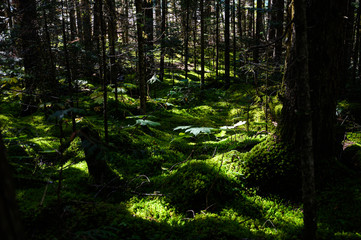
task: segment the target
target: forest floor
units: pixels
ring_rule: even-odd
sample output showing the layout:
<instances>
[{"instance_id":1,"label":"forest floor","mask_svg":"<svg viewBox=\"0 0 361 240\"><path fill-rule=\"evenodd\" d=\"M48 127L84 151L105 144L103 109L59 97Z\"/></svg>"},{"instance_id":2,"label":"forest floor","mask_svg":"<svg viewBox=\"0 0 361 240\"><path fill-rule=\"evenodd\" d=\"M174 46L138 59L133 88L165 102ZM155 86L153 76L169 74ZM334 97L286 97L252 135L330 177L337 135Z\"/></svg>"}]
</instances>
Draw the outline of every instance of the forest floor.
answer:
<instances>
[{"instance_id":1,"label":"forest floor","mask_svg":"<svg viewBox=\"0 0 361 240\"><path fill-rule=\"evenodd\" d=\"M114 100L114 94L109 94L109 142L96 143L101 150L97 156L107 160L108 164L121 181L117 186L112 185L98 186L90 179L80 138L76 138L65 151L59 154L60 142L65 142L72 134L70 112L65 104L49 104L46 114L42 109L30 116L19 117L18 101L9 98L2 101L0 119L4 140L8 150L9 161L13 169L16 183L18 204L28 239L300 239L303 223L302 205L297 197L288 197L283 194L273 194L246 183L247 173L243 167L258 146L268 147L267 142L271 140L281 107L273 95L267 100L272 107L265 117L265 95L259 95L254 86L245 83L232 85L230 89L225 90L207 87L201 90L195 73L191 74L188 82L181 73L167 74L165 83L157 82L151 86L146 115L139 115L138 100L131 93L133 86L126 78L120 89L121 94L118 105ZM346 174L340 173L339 179L325 185L318 195L318 234L320 239L361 239L361 178L358 170L345 169ZM86 126L103 135L102 94L101 89L83 80L76 98L78 103L76 123L78 129ZM348 139L357 145L361 143L361 133L348 133ZM274 189L281 188L282 182L268 182Z\"/></svg>"}]
</instances>

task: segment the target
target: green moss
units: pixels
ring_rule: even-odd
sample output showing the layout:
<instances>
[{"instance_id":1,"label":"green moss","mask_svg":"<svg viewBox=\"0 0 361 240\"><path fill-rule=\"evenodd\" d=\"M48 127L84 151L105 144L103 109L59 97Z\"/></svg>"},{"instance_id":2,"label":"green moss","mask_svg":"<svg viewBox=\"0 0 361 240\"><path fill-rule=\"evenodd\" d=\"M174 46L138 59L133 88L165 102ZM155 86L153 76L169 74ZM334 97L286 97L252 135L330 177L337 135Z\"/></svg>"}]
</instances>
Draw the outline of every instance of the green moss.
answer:
<instances>
[{"instance_id":1,"label":"green moss","mask_svg":"<svg viewBox=\"0 0 361 240\"><path fill-rule=\"evenodd\" d=\"M289 147L281 143L276 142L273 137L269 137L267 140L255 146L251 151L244 155L242 167L242 172L245 176L246 182L251 186L258 187L262 192L275 193L288 196L298 196L300 189L300 172L296 160Z\"/></svg>"},{"instance_id":2,"label":"green moss","mask_svg":"<svg viewBox=\"0 0 361 240\"><path fill-rule=\"evenodd\" d=\"M223 172L219 172L219 167L216 165L210 165L203 161L194 160L184 164L174 171L165 179L165 183L163 184L164 190L168 196L168 200L173 204L181 211L185 211L191 209L197 211L204 209L213 205L221 205L225 202L227 198L231 196L233 187L233 183Z\"/></svg>"}]
</instances>

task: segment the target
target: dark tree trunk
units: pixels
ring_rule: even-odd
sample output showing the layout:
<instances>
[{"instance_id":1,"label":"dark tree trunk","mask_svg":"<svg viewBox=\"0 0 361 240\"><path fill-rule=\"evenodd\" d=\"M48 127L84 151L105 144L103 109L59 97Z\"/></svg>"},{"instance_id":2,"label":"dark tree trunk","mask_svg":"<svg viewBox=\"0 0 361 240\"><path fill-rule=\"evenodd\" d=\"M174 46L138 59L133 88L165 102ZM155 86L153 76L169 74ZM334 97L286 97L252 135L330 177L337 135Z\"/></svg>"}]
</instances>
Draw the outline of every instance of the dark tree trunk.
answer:
<instances>
[{"instance_id":1,"label":"dark tree trunk","mask_svg":"<svg viewBox=\"0 0 361 240\"><path fill-rule=\"evenodd\" d=\"M144 31L146 35L145 45L146 43L145 56L146 77L146 79L150 79L154 72L154 56L153 52L154 48L154 42L153 44L154 38L154 24L153 26L154 19L153 14L154 10L153 5L153 1L144 0L143 4L144 4L145 19L144 30Z\"/></svg>"},{"instance_id":2,"label":"dark tree trunk","mask_svg":"<svg viewBox=\"0 0 361 240\"><path fill-rule=\"evenodd\" d=\"M189 24L190 8L189 4L190 5L188 1L186 1L186 5L185 14L186 15L184 20L185 22L185 31L184 48L184 58L185 56L184 65L185 77L187 80L188 76L188 70L189 52Z\"/></svg>"},{"instance_id":3,"label":"dark tree trunk","mask_svg":"<svg viewBox=\"0 0 361 240\"><path fill-rule=\"evenodd\" d=\"M328 171L328 167L335 160L336 152L341 146L335 137L336 113L336 102L341 86L341 82L346 71L343 64L345 56L344 51L344 44L345 40L344 27L345 22L344 18L346 11L346 2L335 0L330 1L326 0L314 1L307 8L307 25L308 73L310 88L311 105L313 156L315 160L315 173L316 181L327 178L332 179ZM282 117L279 131L282 141L297 147L302 142L303 130L299 128L299 117L309 113L302 109L302 103L298 103L300 97L298 93L300 87L295 80L301 74L297 60L300 56L297 56L298 46L294 46L291 51L287 63L285 77L285 93L283 102Z\"/></svg>"},{"instance_id":4,"label":"dark tree trunk","mask_svg":"<svg viewBox=\"0 0 361 240\"><path fill-rule=\"evenodd\" d=\"M146 74L145 70L144 51L144 43L143 32L144 16L143 9L142 0L135 0L136 9L137 17L136 21L137 23L137 29L138 51L138 77L140 93L140 110L142 114L146 114Z\"/></svg>"},{"instance_id":5,"label":"dark tree trunk","mask_svg":"<svg viewBox=\"0 0 361 240\"><path fill-rule=\"evenodd\" d=\"M82 24L81 22L82 28L82 35L81 39L83 40L83 44L85 48L85 54L83 63L85 70L85 75L88 77L92 76L93 72L93 63L91 59L92 49L92 40L91 29L92 31L91 22L90 5L89 0L81 0L81 14Z\"/></svg>"},{"instance_id":6,"label":"dark tree trunk","mask_svg":"<svg viewBox=\"0 0 361 240\"><path fill-rule=\"evenodd\" d=\"M255 42L255 47L253 53L253 59L255 63L258 63L259 61L260 56L259 55L259 48L261 36L261 33L263 25L262 23L263 19L263 14L261 9L263 8L263 0L257 0L257 7L256 26Z\"/></svg>"},{"instance_id":7,"label":"dark tree trunk","mask_svg":"<svg viewBox=\"0 0 361 240\"><path fill-rule=\"evenodd\" d=\"M70 28L70 40L74 40L76 37L77 32L76 31L76 22L75 11L75 7L74 0L71 0L66 3L68 3L67 6L69 9Z\"/></svg>"},{"instance_id":8,"label":"dark tree trunk","mask_svg":"<svg viewBox=\"0 0 361 240\"><path fill-rule=\"evenodd\" d=\"M224 31L225 45L224 59L225 63L225 77L224 75L225 81L225 86L227 89L230 85L230 40L230 0L225 0L225 27Z\"/></svg>"},{"instance_id":9,"label":"dark tree trunk","mask_svg":"<svg viewBox=\"0 0 361 240\"><path fill-rule=\"evenodd\" d=\"M37 32L38 24L37 17L36 4L35 0L18 0L18 11L21 15L20 16L20 26L21 52L22 57L26 75L24 79L25 94L23 100L22 114L27 115L32 113L37 109L35 100L34 96L36 87L36 85L42 83L37 80L41 79L41 71L42 73L41 64L41 58L40 39Z\"/></svg>"},{"instance_id":10,"label":"dark tree trunk","mask_svg":"<svg viewBox=\"0 0 361 240\"><path fill-rule=\"evenodd\" d=\"M236 41L237 43L236 30L236 7L235 0L233 0L232 9L232 21L233 39L233 77L236 78L236 74L237 70L236 65L237 60L236 56L237 50L237 46Z\"/></svg>"},{"instance_id":11,"label":"dark tree trunk","mask_svg":"<svg viewBox=\"0 0 361 240\"><path fill-rule=\"evenodd\" d=\"M220 22L219 18L220 10L220 5L219 1L216 1L216 75L218 78L219 72L219 45L220 39L219 28Z\"/></svg>"},{"instance_id":12,"label":"dark tree trunk","mask_svg":"<svg viewBox=\"0 0 361 240\"><path fill-rule=\"evenodd\" d=\"M68 85L69 96L73 97L72 79L72 74L70 66L69 56L68 45L66 29L64 9L64 4L63 0L61 0L61 4L62 8L61 12L62 20L62 33L63 41L65 64L66 74L66 78ZM72 130L74 131L76 130L76 126L75 117L73 113L71 114L72 122ZM71 102L71 107L74 107L74 104L72 99Z\"/></svg>"},{"instance_id":13,"label":"dark tree trunk","mask_svg":"<svg viewBox=\"0 0 361 240\"><path fill-rule=\"evenodd\" d=\"M160 66L160 81L163 81L164 79L164 67L165 49L166 30L166 25L167 7L167 0L162 0L162 12L161 31L161 47Z\"/></svg>"},{"instance_id":14,"label":"dark tree trunk","mask_svg":"<svg viewBox=\"0 0 361 240\"><path fill-rule=\"evenodd\" d=\"M302 196L304 207L304 240L312 240L316 239L316 231L317 227L316 220L316 210L314 166L313 143L312 112L311 103L309 71L309 59L308 48L307 29L306 0L299 0L294 3L295 34L296 32L295 45L295 66L293 66L295 73L293 76L287 76L295 78L289 81L295 81L296 105L296 109L298 110L296 126L297 125L296 140L297 154L301 163L302 177Z\"/></svg>"},{"instance_id":15,"label":"dark tree trunk","mask_svg":"<svg viewBox=\"0 0 361 240\"><path fill-rule=\"evenodd\" d=\"M1 132L0 134L0 189L1 194L0 201L0 238L3 240L20 240L25 239L23 233L22 227L20 221L18 210L15 198L15 192L13 182L13 180L11 176L9 167L6 156L6 150L2 140Z\"/></svg>"},{"instance_id":16,"label":"dark tree trunk","mask_svg":"<svg viewBox=\"0 0 361 240\"><path fill-rule=\"evenodd\" d=\"M204 86L205 82L205 25L204 23L205 19L204 4L204 0L200 0L200 12L201 16L200 25L201 30L200 34L201 36L200 35L201 44L200 42L201 52L201 88Z\"/></svg>"},{"instance_id":17,"label":"dark tree trunk","mask_svg":"<svg viewBox=\"0 0 361 240\"><path fill-rule=\"evenodd\" d=\"M101 41L101 73L103 92L103 113L104 135L104 139L107 144L108 142L108 111L107 107L108 95L107 91L108 79L107 61L106 52L106 42L105 38L106 32L106 25L104 17L103 3L102 0L100 0L99 3L99 7L100 13L99 11L100 19Z\"/></svg>"},{"instance_id":18,"label":"dark tree trunk","mask_svg":"<svg viewBox=\"0 0 361 240\"><path fill-rule=\"evenodd\" d=\"M282 39L283 33L284 9L284 0L274 0L274 5L272 6L276 9L272 9L276 12L276 16L274 24L275 30L276 31L275 36L276 40L274 50L273 56L276 63L280 63L281 62L282 52Z\"/></svg>"}]
</instances>

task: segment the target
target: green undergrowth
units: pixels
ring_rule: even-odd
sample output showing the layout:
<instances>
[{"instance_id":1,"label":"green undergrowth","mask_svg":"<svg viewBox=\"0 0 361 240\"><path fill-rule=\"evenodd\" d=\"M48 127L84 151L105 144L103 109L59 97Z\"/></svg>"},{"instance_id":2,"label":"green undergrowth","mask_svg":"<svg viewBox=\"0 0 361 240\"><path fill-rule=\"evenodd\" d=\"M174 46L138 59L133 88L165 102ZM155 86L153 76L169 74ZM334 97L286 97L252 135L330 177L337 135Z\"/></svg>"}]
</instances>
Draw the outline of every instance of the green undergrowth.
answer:
<instances>
[{"instance_id":1,"label":"green undergrowth","mask_svg":"<svg viewBox=\"0 0 361 240\"><path fill-rule=\"evenodd\" d=\"M271 121L276 121L281 108L276 98L272 97L270 105L272 116L265 116L265 104L251 85L232 85L229 91L210 88L200 89L196 74L192 72L193 80L185 81L179 72L174 83L168 77L154 97L152 90L148 105L148 115L140 115L137 105L139 101L130 94L132 86L124 84L124 92L117 105L114 100L114 96L110 94L109 143L101 141L102 157L121 180L119 186L95 184L90 178L80 137L76 137L66 148L62 148L72 134L71 120L66 107L49 107L47 115L41 110L29 117L21 117L13 112L7 112L0 115L1 128L11 167L17 187L17 198L26 233L30 239L300 239L301 235L303 214L300 202L300 171L288 146L278 143L272 134L274 127ZM320 209L319 219L320 239L360 239L359 207L361 198L358 178L352 177L319 195ZM85 111L76 110L77 129L88 127L104 136L103 130L101 89L91 94L85 92L80 94L79 108ZM352 164L359 164L359 152L354 151ZM355 133L348 138L359 143L360 136Z\"/></svg>"}]
</instances>

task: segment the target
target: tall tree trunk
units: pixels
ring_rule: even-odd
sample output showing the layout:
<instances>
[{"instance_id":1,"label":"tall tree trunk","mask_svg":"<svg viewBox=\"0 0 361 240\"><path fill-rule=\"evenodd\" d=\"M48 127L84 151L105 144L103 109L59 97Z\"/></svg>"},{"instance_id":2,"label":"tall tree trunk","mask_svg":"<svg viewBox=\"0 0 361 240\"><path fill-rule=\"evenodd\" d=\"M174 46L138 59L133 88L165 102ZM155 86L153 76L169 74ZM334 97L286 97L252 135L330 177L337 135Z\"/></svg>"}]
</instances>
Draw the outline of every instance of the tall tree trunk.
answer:
<instances>
[{"instance_id":1,"label":"tall tree trunk","mask_svg":"<svg viewBox=\"0 0 361 240\"><path fill-rule=\"evenodd\" d=\"M82 36L83 42L82 42L85 48L84 64L83 64L85 68L85 74L87 77L91 77L93 73L93 63L91 59L92 47L92 33L90 9L90 5L89 0L81 0L82 6L81 5L82 27L82 31L83 29Z\"/></svg>"},{"instance_id":2,"label":"tall tree trunk","mask_svg":"<svg viewBox=\"0 0 361 240\"><path fill-rule=\"evenodd\" d=\"M144 53L144 44L143 31L144 17L142 1L144 0L135 0L136 9L137 17L136 21L137 25L137 29L138 51L138 77L140 93L140 110L142 114L146 114L146 83Z\"/></svg>"},{"instance_id":3,"label":"tall tree trunk","mask_svg":"<svg viewBox=\"0 0 361 240\"><path fill-rule=\"evenodd\" d=\"M74 40L76 37L77 32L76 31L76 24L75 9L75 5L74 0L69 0L67 5L69 9L69 13L70 27L70 40Z\"/></svg>"},{"instance_id":4,"label":"tall tree trunk","mask_svg":"<svg viewBox=\"0 0 361 240\"><path fill-rule=\"evenodd\" d=\"M253 51L253 59L255 63L258 63L259 61L259 47L260 43L262 26L263 16L262 10L263 6L263 0L257 0L257 11L256 22L256 26L255 43L255 47Z\"/></svg>"},{"instance_id":5,"label":"tall tree trunk","mask_svg":"<svg viewBox=\"0 0 361 240\"><path fill-rule=\"evenodd\" d=\"M187 80L188 76L188 69L189 51L189 21L190 11L190 7L188 2L186 2L186 6L185 13L186 11L185 22L185 31L184 48L184 55L185 59L184 64L185 77Z\"/></svg>"},{"instance_id":6,"label":"tall tree trunk","mask_svg":"<svg viewBox=\"0 0 361 240\"><path fill-rule=\"evenodd\" d=\"M0 238L3 240L20 240L25 239L18 212L18 209L15 198L15 193L12 176L10 175L10 171L6 156L6 150L2 140L1 132L0 134L0 187L2 194L0 201Z\"/></svg>"},{"instance_id":7,"label":"tall tree trunk","mask_svg":"<svg viewBox=\"0 0 361 240\"><path fill-rule=\"evenodd\" d=\"M219 18L220 10L220 2L217 0L216 1L216 75L218 78L219 72L219 47L220 37L219 30L220 22Z\"/></svg>"},{"instance_id":8,"label":"tall tree trunk","mask_svg":"<svg viewBox=\"0 0 361 240\"><path fill-rule=\"evenodd\" d=\"M197 13L198 6L195 2L196 6L194 6L193 19L194 24L193 29L193 56L194 68L194 72L197 72L197 60L198 62L197 55L197 20L198 22Z\"/></svg>"},{"instance_id":9,"label":"tall tree trunk","mask_svg":"<svg viewBox=\"0 0 361 240\"><path fill-rule=\"evenodd\" d=\"M161 31L161 47L160 66L160 81L162 81L163 83L164 77L164 67L165 49L166 30L166 25L167 7L167 0L162 0L162 12Z\"/></svg>"},{"instance_id":10,"label":"tall tree trunk","mask_svg":"<svg viewBox=\"0 0 361 240\"><path fill-rule=\"evenodd\" d=\"M114 85L117 77L117 71L118 71L116 63L116 42L118 41L117 28L117 15L115 5L115 0L107 0L106 2L109 16L108 17L108 23L109 21L108 28L108 39L109 43L110 61L110 83Z\"/></svg>"},{"instance_id":11,"label":"tall tree trunk","mask_svg":"<svg viewBox=\"0 0 361 240\"><path fill-rule=\"evenodd\" d=\"M74 0L75 2L76 14L77 30L78 35L80 39L80 42L84 42L83 33L82 20L82 16L81 18L82 12L81 7L80 0Z\"/></svg>"},{"instance_id":12,"label":"tall tree trunk","mask_svg":"<svg viewBox=\"0 0 361 240\"><path fill-rule=\"evenodd\" d=\"M204 87L205 81L205 27L204 20L205 22L204 4L204 0L200 0L200 12L201 16L200 25L201 30L200 34L201 42L201 64L201 88Z\"/></svg>"},{"instance_id":13,"label":"tall tree trunk","mask_svg":"<svg viewBox=\"0 0 361 240\"><path fill-rule=\"evenodd\" d=\"M65 12L64 14L65 8L64 1L62 0L61 1L62 10L61 8L62 24L62 35L63 39L64 55L65 64L66 74L66 78L68 85L69 96L73 97L72 76L72 74L70 66L69 56L68 45L66 29L65 18ZM75 117L73 113L71 113L72 125L72 129L74 133L76 130L76 126ZM72 99L70 103L71 107L74 107L74 104Z\"/></svg>"},{"instance_id":14,"label":"tall tree trunk","mask_svg":"<svg viewBox=\"0 0 361 240\"><path fill-rule=\"evenodd\" d=\"M36 80L42 79L41 76L42 69L41 68L41 60L40 39L37 33L37 25L38 27L37 18L36 4L35 0L18 0L18 11L20 14L20 28L21 50L21 55L22 57L26 75L24 79L25 94L23 98L22 114L26 115L30 114L36 110L36 105L34 96L36 87L36 85L42 83Z\"/></svg>"},{"instance_id":15,"label":"tall tree trunk","mask_svg":"<svg viewBox=\"0 0 361 240\"><path fill-rule=\"evenodd\" d=\"M146 77L146 79L150 79L154 72L154 56L153 52L154 48L154 42L153 44L154 38L154 26L153 22L154 22L153 12L154 10L153 5L153 1L145 0L144 0L143 5L144 3L145 20L144 31L146 35L146 37L145 44L146 42L145 57Z\"/></svg>"},{"instance_id":16,"label":"tall tree trunk","mask_svg":"<svg viewBox=\"0 0 361 240\"><path fill-rule=\"evenodd\" d=\"M237 67L236 66L237 58L236 56L237 52L237 48L236 41L237 43L236 30L236 5L235 0L233 0L232 9L232 21L233 39L233 73L233 77L236 78Z\"/></svg>"},{"instance_id":17,"label":"tall tree trunk","mask_svg":"<svg viewBox=\"0 0 361 240\"><path fill-rule=\"evenodd\" d=\"M315 173L316 179L332 179L327 167L335 161L336 151L340 149L341 144L337 142L335 134L336 116L336 102L343 78L347 71L344 66L345 56L344 49L345 45L345 21L344 17L346 12L347 3L343 1L333 0L321 0L313 1L307 8L307 26L313 26L307 28L308 64L308 75L309 79L311 100L312 126L313 132L312 136L313 150L315 162ZM290 80L296 78L300 73L298 68L296 50L298 46L295 46L291 52L287 64L285 75L285 93L284 97L281 122L279 126L279 131L281 138L285 143L297 146L303 140L298 137L303 135L298 123L299 115L304 113L300 111L297 101L297 92L299 87L295 82Z\"/></svg>"},{"instance_id":18,"label":"tall tree trunk","mask_svg":"<svg viewBox=\"0 0 361 240\"><path fill-rule=\"evenodd\" d=\"M106 32L106 25L104 17L104 11L103 4L102 0L99 0L99 8L100 12L99 13L100 19L101 41L101 73L103 92L103 112L104 134L104 138L106 143L108 143L108 112L107 105L108 95L107 91L108 79L107 60L106 55L106 42L105 38Z\"/></svg>"},{"instance_id":19,"label":"tall tree trunk","mask_svg":"<svg viewBox=\"0 0 361 240\"><path fill-rule=\"evenodd\" d=\"M276 33L275 34L276 41L275 44L273 56L275 62L277 63L281 63L282 53L282 38L284 31L283 31L284 11L284 0L273 0L274 2L273 9L276 13L276 17L274 22L275 28Z\"/></svg>"},{"instance_id":20,"label":"tall tree trunk","mask_svg":"<svg viewBox=\"0 0 361 240\"><path fill-rule=\"evenodd\" d=\"M224 31L225 45L225 51L224 53L225 57L224 62L225 60L225 77L224 75L225 81L225 86L227 89L230 85L230 53L229 55L230 47L230 0L225 0L225 27Z\"/></svg>"},{"instance_id":21,"label":"tall tree trunk","mask_svg":"<svg viewBox=\"0 0 361 240\"><path fill-rule=\"evenodd\" d=\"M302 196L304 207L304 240L311 240L316 239L316 231L317 227L316 220L315 178L314 173L313 137L311 99L309 79L308 60L309 56L308 51L307 24L306 6L306 0L299 0L294 2L294 13L296 38L295 41L295 63L296 63L294 79L296 87L296 106L298 110L297 121L298 135L296 141L298 155L301 163L302 175Z\"/></svg>"},{"instance_id":22,"label":"tall tree trunk","mask_svg":"<svg viewBox=\"0 0 361 240\"><path fill-rule=\"evenodd\" d=\"M254 0L247 0L248 2L247 19L248 25L247 34L248 32L248 37L249 39L253 39L254 37L254 13L255 9Z\"/></svg>"}]
</instances>

